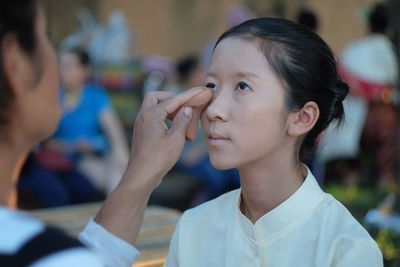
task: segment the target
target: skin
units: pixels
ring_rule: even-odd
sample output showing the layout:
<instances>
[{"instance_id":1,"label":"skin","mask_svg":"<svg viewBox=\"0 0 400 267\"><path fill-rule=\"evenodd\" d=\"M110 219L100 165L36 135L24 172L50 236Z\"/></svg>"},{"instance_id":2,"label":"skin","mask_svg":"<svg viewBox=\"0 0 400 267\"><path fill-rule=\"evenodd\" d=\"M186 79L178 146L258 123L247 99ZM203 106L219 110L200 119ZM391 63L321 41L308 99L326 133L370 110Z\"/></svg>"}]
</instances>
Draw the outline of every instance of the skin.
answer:
<instances>
[{"instance_id":1,"label":"skin","mask_svg":"<svg viewBox=\"0 0 400 267\"><path fill-rule=\"evenodd\" d=\"M128 167L120 183L114 192L110 195L97 215L94 219L110 232L130 243L134 243L141 225L148 199L154 188L160 184L162 178L176 162L183 148L187 127L191 118L192 108L182 106L197 94L201 93L203 89L188 91L179 95L163 92L156 92L146 95L135 124L134 137ZM30 57L19 45L14 35L8 35L3 41L1 52L3 56L3 64L13 97L10 101L12 107L6 112L10 119L10 124L1 127L0 150L0 205L15 207L12 196L15 191L15 185L19 172L19 168L25 156L34 145L51 135L57 125L60 112L57 90L58 86L57 65L55 53L46 36L46 25L43 12L40 7L35 22L35 32L37 39L37 48L35 57ZM172 125L169 129L165 123L166 117L174 119Z\"/></svg>"},{"instance_id":2,"label":"skin","mask_svg":"<svg viewBox=\"0 0 400 267\"><path fill-rule=\"evenodd\" d=\"M60 74L61 82L65 88L65 91L69 93L72 92L77 92L81 91L83 85L87 80L90 74L90 71L87 66L82 65L79 61L78 56L73 53L67 52L60 55Z\"/></svg>"},{"instance_id":3,"label":"skin","mask_svg":"<svg viewBox=\"0 0 400 267\"><path fill-rule=\"evenodd\" d=\"M254 223L262 216L280 204L293 194L301 185L306 175L306 170L298 160L297 142L313 127L319 115L318 106L313 102L306 103L302 109L294 112L288 111L284 104L284 88L281 81L274 73L265 57L259 48L259 41L255 39L251 40L234 37L230 37L220 42L215 49L207 77L207 86L214 91L213 99L202 115L203 132L212 165L218 169L238 168L242 185L241 211Z\"/></svg>"},{"instance_id":4,"label":"skin","mask_svg":"<svg viewBox=\"0 0 400 267\"><path fill-rule=\"evenodd\" d=\"M205 90L202 93L198 94L184 105L190 107L194 108L191 121L189 124L188 129L186 135L186 139L190 141L192 141L196 139L197 132L198 126L202 111L207 104L211 101L212 97L213 94L211 90L205 87L204 86ZM197 88L196 86L195 88L189 90L193 90Z\"/></svg>"},{"instance_id":5,"label":"skin","mask_svg":"<svg viewBox=\"0 0 400 267\"><path fill-rule=\"evenodd\" d=\"M4 38L1 52L3 56L3 62L4 70L11 88L13 99L11 106L7 113L11 119L6 127L2 127L1 131L0 152L1 163L0 166L0 203L7 206L15 207L15 198L9 197L15 194L14 186L17 180L18 172L15 167L21 166L24 160L25 155L29 150L33 146L40 140L46 138L50 132L54 131L60 114L60 110L58 100L58 92L53 88L57 88L58 82L56 58L54 51L49 42L46 35L46 23L43 16L43 12L41 10L35 22L37 45L36 56L41 59L42 64L40 68L34 65L32 58L27 55L20 46L17 41L16 36L10 34ZM39 72L41 72L40 79L37 78Z\"/></svg>"}]
</instances>

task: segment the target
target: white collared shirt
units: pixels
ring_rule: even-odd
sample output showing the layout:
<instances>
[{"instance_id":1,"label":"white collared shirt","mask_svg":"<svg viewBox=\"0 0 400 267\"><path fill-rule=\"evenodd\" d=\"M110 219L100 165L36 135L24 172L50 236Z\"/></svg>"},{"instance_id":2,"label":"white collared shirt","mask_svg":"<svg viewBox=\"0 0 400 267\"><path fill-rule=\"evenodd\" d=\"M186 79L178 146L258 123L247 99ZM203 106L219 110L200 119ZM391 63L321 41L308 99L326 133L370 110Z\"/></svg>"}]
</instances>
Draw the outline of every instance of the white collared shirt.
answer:
<instances>
[{"instance_id":1,"label":"white collared shirt","mask_svg":"<svg viewBox=\"0 0 400 267\"><path fill-rule=\"evenodd\" d=\"M263 216L254 224L243 215L239 208L241 193L240 189L232 191L193 209L187 211L183 214L171 240L170 249L165 266L198 267L212 266L243 267L254 266L277 267L312 267L337 266L361 267L383 266L382 254L374 241L367 232L353 217L345 207L330 195L323 192L309 170L308 176L298 190L291 196L277 207Z\"/></svg>"}]
</instances>

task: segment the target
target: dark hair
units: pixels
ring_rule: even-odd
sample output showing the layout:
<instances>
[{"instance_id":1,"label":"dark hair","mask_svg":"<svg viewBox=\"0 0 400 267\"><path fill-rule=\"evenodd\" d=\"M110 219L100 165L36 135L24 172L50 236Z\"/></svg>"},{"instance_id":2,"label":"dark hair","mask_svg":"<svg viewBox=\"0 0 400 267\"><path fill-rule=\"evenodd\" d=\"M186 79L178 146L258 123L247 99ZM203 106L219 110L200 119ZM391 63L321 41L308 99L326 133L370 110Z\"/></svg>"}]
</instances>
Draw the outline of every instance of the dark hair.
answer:
<instances>
[{"instance_id":1,"label":"dark hair","mask_svg":"<svg viewBox=\"0 0 400 267\"><path fill-rule=\"evenodd\" d=\"M282 82L285 88L285 102L289 111L299 111L308 101L313 101L319 106L320 114L315 125L305 136L299 146L299 152L300 160L304 160L314 152L318 135L335 119L342 120L344 116L343 101L349 90L347 85L342 81L337 72L335 59L331 50L328 46L317 34L300 24L288 20L276 18L260 18L247 21L225 32L218 40L216 44L229 37L237 37L247 39L257 39L261 41L260 48L273 70Z\"/></svg>"},{"instance_id":2,"label":"dark hair","mask_svg":"<svg viewBox=\"0 0 400 267\"><path fill-rule=\"evenodd\" d=\"M389 13L388 9L386 5L382 3L381 3L374 5L371 10L368 18L370 30L373 33L384 33L386 30L388 23L389 17Z\"/></svg>"},{"instance_id":3,"label":"dark hair","mask_svg":"<svg viewBox=\"0 0 400 267\"><path fill-rule=\"evenodd\" d=\"M85 67L89 67L91 63L91 61L90 57L88 53L84 48L80 47L75 47L65 51L66 53L70 53L75 55L77 58L80 64Z\"/></svg>"},{"instance_id":4,"label":"dark hair","mask_svg":"<svg viewBox=\"0 0 400 267\"><path fill-rule=\"evenodd\" d=\"M187 82L188 79L191 74L199 65L199 59L195 56L188 56L178 62L176 67L177 73L179 77L179 80L184 83Z\"/></svg>"},{"instance_id":5,"label":"dark hair","mask_svg":"<svg viewBox=\"0 0 400 267\"><path fill-rule=\"evenodd\" d=\"M313 11L306 9L301 9L298 15L297 22L308 27L309 28L314 31L316 31L318 27L318 21L317 17Z\"/></svg>"},{"instance_id":6,"label":"dark hair","mask_svg":"<svg viewBox=\"0 0 400 267\"><path fill-rule=\"evenodd\" d=\"M37 0L13 0L3 4L0 10L0 46L8 35L15 35L22 49L29 55L33 55L36 49L35 26L35 21L37 10ZM10 100L12 96L10 91L8 79L5 72L3 64L3 55L1 51L0 56L0 125L7 123L7 119L4 113L8 108L10 104Z\"/></svg>"}]
</instances>

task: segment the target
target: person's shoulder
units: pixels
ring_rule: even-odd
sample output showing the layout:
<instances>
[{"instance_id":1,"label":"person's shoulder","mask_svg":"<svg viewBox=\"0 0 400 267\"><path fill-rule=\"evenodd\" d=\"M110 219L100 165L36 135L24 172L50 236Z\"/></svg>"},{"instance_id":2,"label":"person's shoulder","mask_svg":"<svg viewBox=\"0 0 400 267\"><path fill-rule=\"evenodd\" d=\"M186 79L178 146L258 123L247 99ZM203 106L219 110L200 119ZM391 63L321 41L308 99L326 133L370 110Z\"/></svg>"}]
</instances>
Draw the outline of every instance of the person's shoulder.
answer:
<instances>
[{"instance_id":1,"label":"person's shoulder","mask_svg":"<svg viewBox=\"0 0 400 267\"><path fill-rule=\"evenodd\" d=\"M202 223L206 221L209 221L213 219L219 220L222 218L229 218L235 210L235 206L237 205L238 194L240 194L240 189L236 189L222 195L214 199L204 203L194 208L188 210L182 215L182 219L187 222L189 221L198 223Z\"/></svg>"},{"instance_id":2,"label":"person's shoulder","mask_svg":"<svg viewBox=\"0 0 400 267\"><path fill-rule=\"evenodd\" d=\"M35 266L72 266L67 264L74 262L77 264L80 262L99 263L95 256L78 241L70 237L61 231L52 227L48 227L43 223L22 213L9 210L4 208L0 208L0 241L0 266L26 266L32 264ZM101 266L98 264L92 266Z\"/></svg>"},{"instance_id":3,"label":"person's shoulder","mask_svg":"<svg viewBox=\"0 0 400 267\"><path fill-rule=\"evenodd\" d=\"M87 248L79 241L69 236L61 230L47 226L44 230L27 242L18 252L15 256L18 258L23 258L27 263L31 261L33 266L71 266L75 265L88 266L102 266L102 264L95 254Z\"/></svg>"},{"instance_id":4,"label":"person's shoulder","mask_svg":"<svg viewBox=\"0 0 400 267\"><path fill-rule=\"evenodd\" d=\"M341 60L347 59L347 58L359 55L360 48L363 52L364 50L365 44L365 40L363 39L359 39L351 42L345 46L342 52L341 58L343 59Z\"/></svg>"},{"instance_id":5,"label":"person's shoulder","mask_svg":"<svg viewBox=\"0 0 400 267\"><path fill-rule=\"evenodd\" d=\"M353 216L342 203L337 200L330 194L324 193L325 197L315 212L316 216L313 218L320 222L319 223L318 232L320 233L320 237L324 239L331 247L334 254L333 257L339 259L351 254L368 255L376 260L381 257L381 253L375 241L366 230Z\"/></svg>"},{"instance_id":6,"label":"person's shoulder","mask_svg":"<svg viewBox=\"0 0 400 267\"><path fill-rule=\"evenodd\" d=\"M326 194L325 202L326 206L326 214L325 218L328 226L324 231L331 231L332 238L331 240L335 247L335 257L344 260L353 257L368 259L372 265L361 265L364 266L381 266L382 258L382 254L375 240L370 235L366 229L362 226L360 222L356 220L347 208L330 194Z\"/></svg>"},{"instance_id":7,"label":"person's shoulder","mask_svg":"<svg viewBox=\"0 0 400 267\"><path fill-rule=\"evenodd\" d=\"M321 204L318 210L319 215L323 223L323 227L324 231L329 231L331 234L333 239L339 239L343 242L349 244L349 246L362 242L370 242L375 244L375 242L367 231L354 217L345 206L331 195L326 193L325 194L324 199Z\"/></svg>"},{"instance_id":8,"label":"person's shoulder","mask_svg":"<svg viewBox=\"0 0 400 267\"><path fill-rule=\"evenodd\" d=\"M31 264L30 266L35 267L49 267L53 266L62 267L79 266L83 266L100 267L104 265L93 252L83 247L81 248L74 248L61 251L45 257L39 259Z\"/></svg>"},{"instance_id":9,"label":"person's shoulder","mask_svg":"<svg viewBox=\"0 0 400 267\"><path fill-rule=\"evenodd\" d=\"M0 236L2 237L0 240L0 252L10 254L14 253L29 240L33 237L39 233L44 230L45 226L42 222L32 218L21 212L15 211L10 210L6 208L0 208Z\"/></svg>"}]
</instances>

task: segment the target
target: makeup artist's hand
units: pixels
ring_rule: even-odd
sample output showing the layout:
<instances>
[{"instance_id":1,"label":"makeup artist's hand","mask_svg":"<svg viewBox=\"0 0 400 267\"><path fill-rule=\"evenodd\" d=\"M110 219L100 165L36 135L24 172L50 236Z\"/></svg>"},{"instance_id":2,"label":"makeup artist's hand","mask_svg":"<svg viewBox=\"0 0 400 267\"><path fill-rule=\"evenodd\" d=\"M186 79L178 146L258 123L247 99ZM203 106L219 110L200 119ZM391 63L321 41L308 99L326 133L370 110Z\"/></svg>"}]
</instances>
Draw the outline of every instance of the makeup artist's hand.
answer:
<instances>
[{"instance_id":1,"label":"makeup artist's hand","mask_svg":"<svg viewBox=\"0 0 400 267\"><path fill-rule=\"evenodd\" d=\"M154 188L159 185L163 177L172 167L179 158L185 142L185 135L192 115L192 108L182 108L183 104L187 103L193 97L205 90L198 89L196 90L190 90L180 94L175 95L171 93L163 92L156 92L150 93L145 97L134 126L134 131L133 142L128 167L120 183L107 199L103 206L97 215L95 221L100 224L111 233L123 239L132 244L136 240L142 221L149 197ZM172 119L172 126L168 128L165 122L168 119Z\"/></svg>"},{"instance_id":2,"label":"makeup artist's hand","mask_svg":"<svg viewBox=\"0 0 400 267\"><path fill-rule=\"evenodd\" d=\"M171 169L178 159L182 151L185 141L185 136L192 113L192 108L188 107L181 107L184 103L188 102L191 98L204 91L203 89L197 89L193 90L189 90L183 93L175 95L169 92L153 92L146 95L135 123L133 141L130 160L127 173L133 169L137 178L139 173L143 180L153 176L152 180L142 182L149 182L150 190L152 190L161 182L161 178ZM169 129L165 122L168 118L172 120L172 125Z\"/></svg>"}]
</instances>

